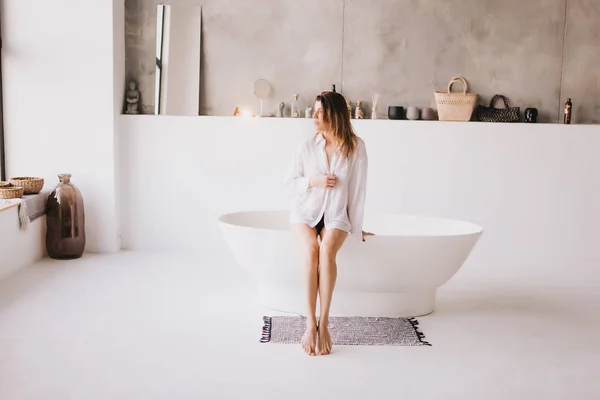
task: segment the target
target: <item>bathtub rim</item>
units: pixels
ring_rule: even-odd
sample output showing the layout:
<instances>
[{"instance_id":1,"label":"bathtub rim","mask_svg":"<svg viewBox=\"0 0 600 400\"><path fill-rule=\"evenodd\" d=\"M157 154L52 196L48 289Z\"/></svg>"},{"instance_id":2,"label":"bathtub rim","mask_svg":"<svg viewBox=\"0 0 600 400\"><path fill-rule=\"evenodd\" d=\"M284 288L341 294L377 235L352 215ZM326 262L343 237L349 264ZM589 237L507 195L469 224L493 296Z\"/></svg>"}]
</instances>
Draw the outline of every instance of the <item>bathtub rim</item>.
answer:
<instances>
[{"instance_id":1,"label":"bathtub rim","mask_svg":"<svg viewBox=\"0 0 600 400\"><path fill-rule=\"evenodd\" d=\"M400 217L405 216L413 218L422 218L430 220L438 220L453 223L459 223L468 228L463 231L458 233L422 234L377 234L373 238L377 237L400 238L453 237L462 237L483 234L484 230L482 226L470 221L454 218L439 216L428 214L402 213L380 212L371 212L367 214L382 216L391 216ZM287 213L289 216L289 210L285 209L274 210L273 208L268 210L248 210L229 212L219 215L218 220L219 224L225 225L241 229L245 229L270 232L289 232L289 229L278 229L267 227L260 227L231 222L231 218L236 216L246 214L258 214L262 213L281 214ZM289 227L289 223L286 225Z\"/></svg>"}]
</instances>

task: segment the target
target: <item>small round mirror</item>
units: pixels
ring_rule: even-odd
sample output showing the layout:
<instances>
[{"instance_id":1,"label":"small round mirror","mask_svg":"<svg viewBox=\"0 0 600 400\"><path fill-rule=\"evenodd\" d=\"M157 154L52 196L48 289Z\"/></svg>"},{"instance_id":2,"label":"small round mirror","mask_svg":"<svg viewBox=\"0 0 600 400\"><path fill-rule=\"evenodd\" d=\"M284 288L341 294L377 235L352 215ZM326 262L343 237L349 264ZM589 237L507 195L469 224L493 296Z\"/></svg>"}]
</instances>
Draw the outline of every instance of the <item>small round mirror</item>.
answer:
<instances>
[{"instance_id":1,"label":"small round mirror","mask_svg":"<svg viewBox=\"0 0 600 400\"><path fill-rule=\"evenodd\" d=\"M264 116L263 113L263 99L269 97L271 90L271 86L267 80L260 79L254 82L254 95L260 99L260 117Z\"/></svg>"},{"instance_id":2,"label":"small round mirror","mask_svg":"<svg viewBox=\"0 0 600 400\"><path fill-rule=\"evenodd\" d=\"M261 99L265 99L266 98L270 95L271 91L271 86L268 81L267 81L263 79L260 79L254 82L254 92L255 96Z\"/></svg>"}]
</instances>

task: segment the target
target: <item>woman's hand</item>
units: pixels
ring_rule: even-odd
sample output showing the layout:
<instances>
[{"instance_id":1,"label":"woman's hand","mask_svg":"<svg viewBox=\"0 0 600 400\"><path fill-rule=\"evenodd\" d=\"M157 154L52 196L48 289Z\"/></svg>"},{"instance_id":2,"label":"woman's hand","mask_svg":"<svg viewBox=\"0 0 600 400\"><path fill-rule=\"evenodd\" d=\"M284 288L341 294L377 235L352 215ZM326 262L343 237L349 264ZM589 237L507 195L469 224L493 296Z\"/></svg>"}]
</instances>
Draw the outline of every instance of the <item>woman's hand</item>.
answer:
<instances>
[{"instance_id":1,"label":"woman's hand","mask_svg":"<svg viewBox=\"0 0 600 400\"><path fill-rule=\"evenodd\" d=\"M373 233L362 231L362 239L363 243L365 241L365 237L368 236L374 236L375 234Z\"/></svg>"},{"instance_id":2,"label":"woman's hand","mask_svg":"<svg viewBox=\"0 0 600 400\"><path fill-rule=\"evenodd\" d=\"M336 183L336 179L337 179L335 175L331 175L326 174L317 176L310 178L309 183L310 187L332 188L334 187Z\"/></svg>"}]
</instances>

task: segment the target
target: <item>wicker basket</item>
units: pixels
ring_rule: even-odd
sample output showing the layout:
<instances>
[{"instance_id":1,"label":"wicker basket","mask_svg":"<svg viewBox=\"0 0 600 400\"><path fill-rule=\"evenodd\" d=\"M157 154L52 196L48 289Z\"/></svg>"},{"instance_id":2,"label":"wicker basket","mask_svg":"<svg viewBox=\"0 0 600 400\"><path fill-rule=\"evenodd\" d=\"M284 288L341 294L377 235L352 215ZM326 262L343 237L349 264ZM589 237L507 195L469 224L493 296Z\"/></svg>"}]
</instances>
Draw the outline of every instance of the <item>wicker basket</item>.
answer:
<instances>
[{"instance_id":1,"label":"wicker basket","mask_svg":"<svg viewBox=\"0 0 600 400\"><path fill-rule=\"evenodd\" d=\"M0 188L9 187L10 185L10 183L9 182L1 181L0 182Z\"/></svg>"},{"instance_id":2,"label":"wicker basket","mask_svg":"<svg viewBox=\"0 0 600 400\"><path fill-rule=\"evenodd\" d=\"M9 183L16 187L20 187L24 189L24 194L36 194L40 193L43 188L44 184L44 178L28 177L16 177L9 179Z\"/></svg>"},{"instance_id":3,"label":"wicker basket","mask_svg":"<svg viewBox=\"0 0 600 400\"><path fill-rule=\"evenodd\" d=\"M0 187L0 199L15 199L20 198L22 197L24 193L24 189L21 187L16 187L11 186L7 187Z\"/></svg>"},{"instance_id":4,"label":"wicker basket","mask_svg":"<svg viewBox=\"0 0 600 400\"><path fill-rule=\"evenodd\" d=\"M478 94L467 93L468 87L466 80L461 77L454 77L449 83L447 92L434 91L436 101L439 119L441 121L470 121L474 110L478 101ZM452 93L450 92L452 84L459 81L463 86L463 93L458 92Z\"/></svg>"}]
</instances>

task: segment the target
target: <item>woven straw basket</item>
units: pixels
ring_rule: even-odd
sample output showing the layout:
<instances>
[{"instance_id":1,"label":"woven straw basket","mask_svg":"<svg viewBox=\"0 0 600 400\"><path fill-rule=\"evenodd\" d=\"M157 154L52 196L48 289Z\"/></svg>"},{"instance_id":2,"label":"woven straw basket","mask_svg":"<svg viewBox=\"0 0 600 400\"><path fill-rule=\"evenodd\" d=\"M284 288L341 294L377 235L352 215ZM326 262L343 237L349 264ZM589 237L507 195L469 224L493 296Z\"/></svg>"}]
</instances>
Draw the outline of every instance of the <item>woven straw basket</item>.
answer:
<instances>
[{"instance_id":1,"label":"woven straw basket","mask_svg":"<svg viewBox=\"0 0 600 400\"><path fill-rule=\"evenodd\" d=\"M44 184L44 178L26 177L16 177L9 179L9 183L16 187L20 187L24 189L24 194L36 194L40 193L43 188Z\"/></svg>"},{"instance_id":2,"label":"woven straw basket","mask_svg":"<svg viewBox=\"0 0 600 400\"><path fill-rule=\"evenodd\" d=\"M0 187L0 199L15 199L20 198L22 197L24 193L24 189L22 187L6 186L2 186L4 187Z\"/></svg>"},{"instance_id":3,"label":"woven straw basket","mask_svg":"<svg viewBox=\"0 0 600 400\"><path fill-rule=\"evenodd\" d=\"M4 181L0 181L0 188L9 187L10 185L10 183Z\"/></svg>"},{"instance_id":4,"label":"woven straw basket","mask_svg":"<svg viewBox=\"0 0 600 400\"><path fill-rule=\"evenodd\" d=\"M472 115L478 101L478 94L467 93L468 87L466 80L461 77L455 77L449 82L447 92L442 92L436 91L434 92L440 121L470 121ZM459 81L463 86L463 92L450 92L452 84Z\"/></svg>"}]
</instances>

